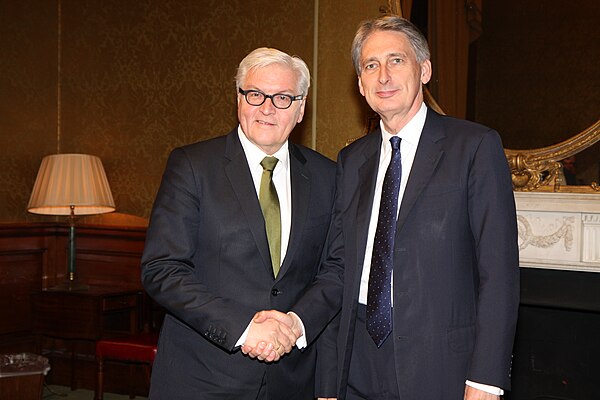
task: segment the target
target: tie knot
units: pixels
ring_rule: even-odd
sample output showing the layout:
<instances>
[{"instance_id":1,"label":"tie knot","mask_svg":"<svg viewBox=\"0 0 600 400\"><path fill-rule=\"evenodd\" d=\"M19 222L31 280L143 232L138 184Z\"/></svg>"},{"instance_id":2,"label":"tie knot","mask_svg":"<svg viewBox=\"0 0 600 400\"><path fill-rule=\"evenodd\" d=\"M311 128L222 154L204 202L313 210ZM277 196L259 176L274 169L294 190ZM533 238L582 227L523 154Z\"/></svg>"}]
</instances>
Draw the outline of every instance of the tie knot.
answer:
<instances>
[{"instance_id":1,"label":"tie knot","mask_svg":"<svg viewBox=\"0 0 600 400\"><path fill-rule=\"evenodd\" d=\"M271 156L267 156L260 163L264 170L266 170L272 172L274 169L278 161L279 160L275 157Z\"/></svg>"},{"instance_id":2,"label":"tie knot","mask_svg":"<svg viewBox=\"0 0 600 400\"><path fill-rule=\"evenodd\" d=\"M391 145L393 150L397 150L400 148L400 144L401 138L397 136L392 136L390 139Z\"/></svg>"}]
</instances>

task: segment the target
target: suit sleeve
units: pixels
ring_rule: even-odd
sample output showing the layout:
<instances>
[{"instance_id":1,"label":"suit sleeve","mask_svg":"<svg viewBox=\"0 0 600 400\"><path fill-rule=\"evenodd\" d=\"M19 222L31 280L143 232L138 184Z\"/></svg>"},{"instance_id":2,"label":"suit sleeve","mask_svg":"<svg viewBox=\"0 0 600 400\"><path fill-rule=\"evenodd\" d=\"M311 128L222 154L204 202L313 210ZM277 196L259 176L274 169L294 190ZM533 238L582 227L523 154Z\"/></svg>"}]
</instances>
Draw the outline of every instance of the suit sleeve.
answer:
<instances>
[{"instance_id":1,"label":"suit sleeve","mask_svg":"<svg viewBox=\"0 0 600 400\"><path fill-rule=\"evenodd\" d=\"M315 391L316 397L331 398L337 397L337 381L338 361L337 342L340 320L340 312L328 323L316 340L317 353L315 377ZM324 251L324 255L327 255L329 246L329 237L332 233L331 228ZM322 266L325 259L321 260Z\"/></svg>"},{"instance_id":2,"label":"suit sleeve","mask_svg":"<svg viewBox=\"0 0 600 400\"><path fill-rule=\"evenodd\" d=\"M516 215L510 172L500 139L496 132L490 131L482 137L473 159L468 180L468 202L470 227L475 243L478 280L478 291L476 329L476 339L467 379L473 381L510 390L511 357L519 305L519 269Z\"/></svg>"},{"instance_id":3,"label":"suit sleeve","mask_svg":"<svg viewBox=\"0 0 600 400\"><path fill-rule=\"evenodd\" d=\"M319 272L310 287L292 309L302 320L306 330L306 339L309 345L315 340L340 311L342 303L344 272L344 249L342 229L342 222L343 198L342 191L343 167L340 156L337 163L336 182L336 192L333 212L325 249L326 255ZM330 328L337 331L336 328Z\"/></svg>"},{"instance_id":4,"label":"suit sleeve","mask_svg":"<svg viewBox=\"0 0 600 400\"><path fill-rule=\"evenodd\" d=\"M337 352L337 337L339 329L339 325L340 313L326 326L326 328L317 339L316 343L317 349L317 359L315 377L315 391L316 397L333 398L337 396L337 371L338 367Z\"/></svg>"},{"instance_id":5,"label":"suit sleeve","mask_svg":"<svg viewBox=\"0 0 600 400\"><path fill-rule=\"evenodd\" d=\"M194 178L194 171L184 149L175 149L169 158L161 184L154 204L142 259L142 283L148 294L171 314L224 349L231 351L256 311L232 299L217 296L199 280L193 269L202 267L194 264L194 256L199 250L200 211L201 203L201 194Z\"/></svg>"}]
</instances>

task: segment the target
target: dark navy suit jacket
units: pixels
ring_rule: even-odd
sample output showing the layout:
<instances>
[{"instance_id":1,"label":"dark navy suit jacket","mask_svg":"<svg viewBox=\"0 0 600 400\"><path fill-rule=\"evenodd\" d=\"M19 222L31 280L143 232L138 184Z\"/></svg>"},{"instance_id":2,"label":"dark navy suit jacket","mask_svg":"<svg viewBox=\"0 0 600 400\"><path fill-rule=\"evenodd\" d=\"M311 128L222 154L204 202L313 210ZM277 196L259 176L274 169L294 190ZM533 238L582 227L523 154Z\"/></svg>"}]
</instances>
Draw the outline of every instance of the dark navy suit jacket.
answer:
<instances>
[{"instance_id":1,"label":"dark navy suit jacket","mask_svg":"<svg viewBox=\"0 0 600 400\"><path fill-rule=\"evenodd\" d=\"M417 399L454 400L463 398L465 379L506 389L510 388L511 355L519 300L519 274L516 217L510 173L499 136L495 131L477 124L439 115L429 109L399 212L394 251L393 282L393 333L388 339L394 341L397 380L401 397L408 400ZM337 165L337 190L327 259L313 286L293 309L303 320L310 341L341 307L340 328L338 338L338 398L344 399L353 340L358 296L381 144L381 131L376 130L341 150Z\"/></svg>"}]
</instances>

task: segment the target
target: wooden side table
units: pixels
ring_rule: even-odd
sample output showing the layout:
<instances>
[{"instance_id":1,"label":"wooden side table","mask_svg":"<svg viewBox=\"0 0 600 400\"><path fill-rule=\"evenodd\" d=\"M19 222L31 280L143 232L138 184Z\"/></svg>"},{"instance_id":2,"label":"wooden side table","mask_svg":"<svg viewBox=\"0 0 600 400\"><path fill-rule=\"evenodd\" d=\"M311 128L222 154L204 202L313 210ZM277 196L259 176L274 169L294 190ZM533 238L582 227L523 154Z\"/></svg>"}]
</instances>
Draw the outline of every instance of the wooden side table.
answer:
<instances>
[{"instance_id":1,"label":"wooden side table","mask_svg":"<svg viewBox=\"0 0 600 400\"><path fill-rule=\"evenodd\" d=\"M103 286L90 286L88 290L80 291L44 290L33 295L33 302L34 330L39 336L63 340L68 344L70 354L65 355L63 350L62 357L70 356L70 378L72 391L77 388L78 359L87 359L92 362L94 356L93 351L88 353L79 346L82 342L92 343L91 349L97 339L126 334L133 334L138 332L140 327L140 316L142 292L138 290ZM61 351L53 346L41 349L50 359L61 356Z\"/></svg>"}]
</instances>

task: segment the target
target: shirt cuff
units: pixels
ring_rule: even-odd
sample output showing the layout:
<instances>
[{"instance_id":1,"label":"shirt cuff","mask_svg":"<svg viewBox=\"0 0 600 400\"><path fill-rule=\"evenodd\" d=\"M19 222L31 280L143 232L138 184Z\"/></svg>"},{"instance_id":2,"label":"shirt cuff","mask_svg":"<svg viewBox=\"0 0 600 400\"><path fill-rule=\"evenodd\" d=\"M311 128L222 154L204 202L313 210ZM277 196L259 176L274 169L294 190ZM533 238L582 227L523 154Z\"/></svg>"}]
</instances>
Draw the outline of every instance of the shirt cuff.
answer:
<instances>
[{"instance_id":1,"label":"shirt cuff","mask_svg":"<svg viewBox=\"0 0 600 400\"><path fill-rule=\"evenodd\" d=\"M504 391L500 388L488 385L478 383L467 380L466 385L473 387L473 388L481 390L491 394L498 395L503 395Z\"/></svg>"},{"instance_id":2,"label":"shirt cuff","mask_svg":"<svg viewBox=\"0 0 600 400\"><path fill-rule=\"evenodd\" d=\"M236 347L242 346L245 342L249 332L250 327L252 323L252 320L248 325L244 332L243 332L241 336L236 343L235 346Z\"/></svg>"},{"instance_id":3,"label":"shirt cuff","mask_svg":"<svg viewBox=\"0 0 600 400\"><path fill-rule=\"evenodd\" d=\"M296 318L300 325L301 330L302 334L297 340L296 342L296 346L298 349L302 349L306 347L307 347L307 343L305 329L304 325L300 317L295 313L290 311L286 314L291 315Z\"/></svg>"}]
</instances>

